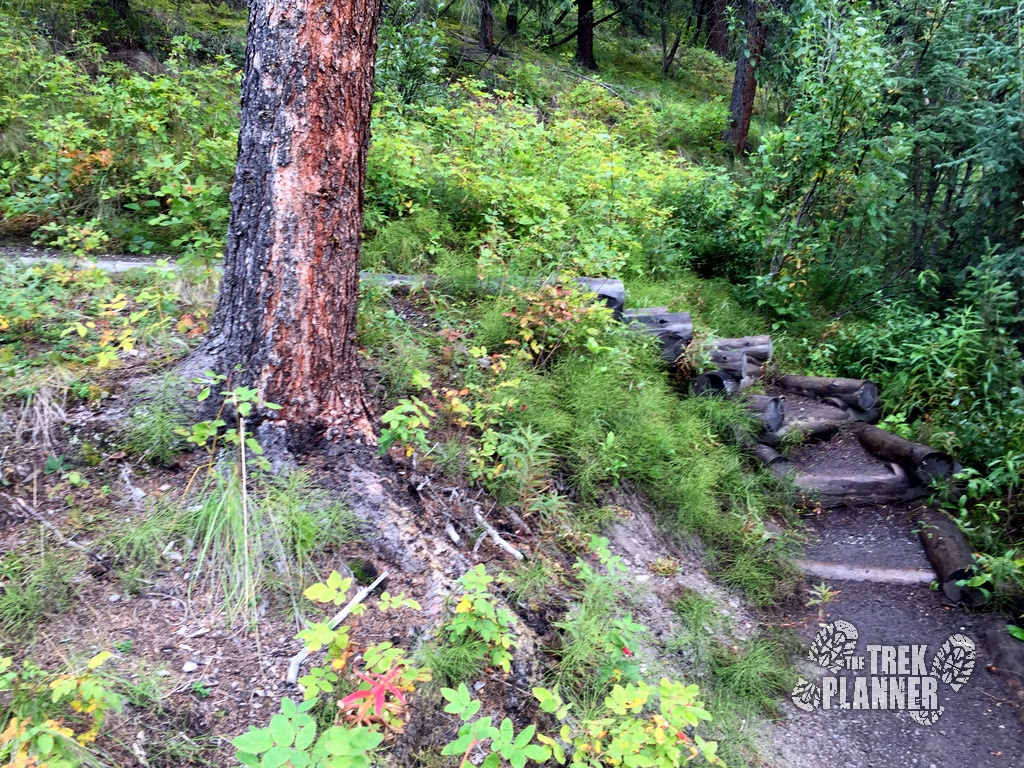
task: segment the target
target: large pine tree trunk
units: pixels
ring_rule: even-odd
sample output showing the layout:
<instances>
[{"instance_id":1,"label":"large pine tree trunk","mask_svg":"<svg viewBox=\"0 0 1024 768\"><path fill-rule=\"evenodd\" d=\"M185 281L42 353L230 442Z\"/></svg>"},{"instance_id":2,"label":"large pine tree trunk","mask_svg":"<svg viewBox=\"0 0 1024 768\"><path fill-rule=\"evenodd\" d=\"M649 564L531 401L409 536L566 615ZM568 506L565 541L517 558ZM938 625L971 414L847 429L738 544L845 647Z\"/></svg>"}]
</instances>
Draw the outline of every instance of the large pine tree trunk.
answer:
<instances>
[{"instance_id":1,"label":"large pine tree trunk","mask_svg":"<svg viewBox=\"0 0 1024 768\"><path fill-rule=\"evenodd\" d=\"M290 449L304 450L320 437L359 433L373 435L362 397L356 350L356 318L363 199L380 0L252 0L242 92L242 117L224 273L208 350L230 375L229 386L254 385L266 401L281 405L275 424L286 429Z\"/></svg>"},{"instance_id":2,"label":"large pine tree trunk","mask_svg":"<svg viewBox=\"0 0 1024 768\"><path fill-rule=\"evenodd\" d=\"M746 44L739 54L730 105L730 119L728 127L723 136L723 140L733 146L735 153L741 154L745 153L753 108L756 85L754 71L760 60L764 44L764 36L760 21L758 0L747 0L746 13Z\"/></svg>"},{"instance_id":3,"label":"large pine tree trunk","mask_svg":"<svg viewBox=\"0 0 1024 768\"><path fill-rule=\"evenodd\" d=\"M598 69L594 53L594 7L593 0L577 0L578 14L577 45L575 56L576 63L580 66L594 71Z\"/></svg>"}]
</instances>

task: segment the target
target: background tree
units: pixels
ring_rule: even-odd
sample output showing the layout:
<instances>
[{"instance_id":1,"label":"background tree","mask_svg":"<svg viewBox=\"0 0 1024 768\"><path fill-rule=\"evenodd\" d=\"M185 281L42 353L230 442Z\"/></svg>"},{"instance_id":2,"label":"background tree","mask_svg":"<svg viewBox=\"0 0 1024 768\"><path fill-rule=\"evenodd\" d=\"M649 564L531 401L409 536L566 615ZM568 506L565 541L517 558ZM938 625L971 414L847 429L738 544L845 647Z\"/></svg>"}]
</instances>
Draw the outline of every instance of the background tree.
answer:
<instances>
[{"instance_id":1,"label":"background tree","mask_svg":"<svg viewBox=\"0 0 1024 768\"><path fill-rule=\"evenodd\" d=\"M737 154L745 153L756 90L755 69L759 64L764 47L765 39L760 17L760 9L758 0L746 0L744 33L745 38L739 52L730 104L730 114L728 126L723 136L723 140L732 146Z\"/></svg>"},{"instance_id":2,"label":"background tree","mask_svg":"<svg viewBox=\"0 0 1024 768\"><path fill-rule=\"evenodd\" d=\"M491 0L480 0L479 17L479 47L483 50L489 53L494 52L496 48L494 41L494 13Z\"/></svg>"},{"instance_id":3,"label":"background tree","mask_svg":"<svg viewBox=\"0 0 1024 768\"><path fill-rule=\"evenodd\" d=\"M706 28L707 40L706 45L709 50L724 58L728 52L729 32L726 18L728 6L727 0L705 0L706 15L704 21Z\"/></svg>"},{"instance_id":4,"label":"background tree","mask_svg":"<svg viewBox=\"0 0 1024 768\"><path fill-rule=\"evenodd\" d=\"M230 376L230 386L254 386L265 400L279 404L276 426L286 428L290 448L301 450L325 434L371 432L362 400L355 333L363 196L380 0L254 0L251 7L242 95L242 117L227 248L210 349Z\"/></svg>"},{"instance_id":5,"label":"background tree","mask_svg":"<svg viewBox=\"0 0 1024 768\"><path fill-rule=\"evenodd\" d=\"M594 71L598 69L594 53L594 0L577 0L578 18L578 25L576 37L577 43L575 55L575 62L580 66Z\"/></svg>"}]
</instances>

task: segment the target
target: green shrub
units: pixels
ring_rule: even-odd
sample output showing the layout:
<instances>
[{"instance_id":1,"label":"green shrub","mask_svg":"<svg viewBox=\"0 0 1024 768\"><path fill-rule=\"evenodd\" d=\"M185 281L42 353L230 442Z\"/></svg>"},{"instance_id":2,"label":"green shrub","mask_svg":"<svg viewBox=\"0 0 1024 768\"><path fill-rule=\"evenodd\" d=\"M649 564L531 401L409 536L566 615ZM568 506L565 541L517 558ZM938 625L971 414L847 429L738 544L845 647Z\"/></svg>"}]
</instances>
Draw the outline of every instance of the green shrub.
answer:
<instances>
[{"instance_id":1,"label":"green shrub","mask_svg":"<svg viewBox=\"0 0 1024 768\"><path fill-rule=\"evenodd\" d=\"M0 15L0 56L13 64L0 72L3 141L0 145L0 210L8 220L23 221L38 242L68 247L84 253L98 251L110 240L112 246L144 253L173 250L203 261L221 250L228 213L228 185L234 166L238 117L235 102L239 72L226 60L212 66L189 63L188 54L197 48L193 39L177 38L164 72L150 76L103 59L100 47L78 48L75 58L50 52L41 39L9 17Z\"/></svg>"},{"instance_id":2,"label":"green shrub","mask_svg":"<svg viewBox=\"0 0 1024 768\"><path fill-rule=\"evenodd\" d=\"M725 129L728 111L721 98L706 102L675 102L666 104L656 117L661 140L667 148L674 150L698 150L711 151L717 148L721 142L721 136Z\"/></svg>"}]
</instances>

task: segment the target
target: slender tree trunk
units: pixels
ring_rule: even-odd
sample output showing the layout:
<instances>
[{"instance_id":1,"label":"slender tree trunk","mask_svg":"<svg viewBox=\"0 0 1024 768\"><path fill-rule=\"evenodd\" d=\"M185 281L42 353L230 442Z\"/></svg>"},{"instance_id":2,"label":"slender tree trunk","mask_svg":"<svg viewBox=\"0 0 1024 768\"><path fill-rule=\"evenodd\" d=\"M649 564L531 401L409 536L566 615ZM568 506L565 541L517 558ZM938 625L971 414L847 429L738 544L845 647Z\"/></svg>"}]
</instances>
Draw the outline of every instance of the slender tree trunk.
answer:
<instances>
[{"instance_id":1,"label":"slender tree trunk","mask_svg":"<svg viewBox=\"0 0 1024 768\"><path fill-rule=\"evenodd\" d=\"M728 54L728 29L726 21L727 0L710 0L706 24L708 37L707 44L708 49L723 58Z\"/></svg>"},{"instance_id":2,"label":"slender tree trunk","mask_svg":"<svg viewBox=\"0 0 1024 768\"><path fill-rule=\"evenodd\" d=\"M373 434L363 402L356 346L356 318L363 197L380 0L252 0L242 92L242 118L224 271L211 338L205 351L218 359L232 386L256 387L264 400L283 406L272 418L287 434L289 449L302 451L324 436Z\"/></svg>"},{"instance_id":3,"label":"slender tree trunk","mask_svg":"<svg viewBox=\"0 0 1024 768\"><path fill-rule=\"evenodd\" d=\"M480 7L479 32L479 48L490 53L495 51L493 28L494 26L494 19L493 8L490 0L481 0Z\"/></svg>"},{"instance_id":4,"label":"slender tree trunk","mask_svg":"<svg viewBox=\"0 0 1024 768\"><path fill-rule=\"evenodd\" d=\"M669 76L682 39L683 31L680 27L677 31L671 47L667 47L668 39L668 31L667 24L664 24L662 34L662 47L663 51L662 60L662 76L667 77Z\"/></svg>"},{"instance_id":5,"label":"slender tree trunk","mask_svg":"<svg viewBox=\"0 0 1024 768\"><path fill-rule=\"evenodd\" d=\"M746 149L756 89L754 71L760 60L764 44L764 35L760 24L758 0L747 0L746 15L746 47L739 53L730 106L730 119L728 127L723 135L723 140L732 145L736 154L743 154Z\"/></svg>"},{"instance_id":6,"label":"slender tree trunk","mask_svg":"<svg viewBox=\"0 0 1024 768\"><path fill-rule=\"evenodd\" d=\"M593 49L594 37L594 7L593 0L577 0L578 16L577 43L575 58L576 63L580 66L594 71L598 69Z\"/></svg>"}]
</instances>

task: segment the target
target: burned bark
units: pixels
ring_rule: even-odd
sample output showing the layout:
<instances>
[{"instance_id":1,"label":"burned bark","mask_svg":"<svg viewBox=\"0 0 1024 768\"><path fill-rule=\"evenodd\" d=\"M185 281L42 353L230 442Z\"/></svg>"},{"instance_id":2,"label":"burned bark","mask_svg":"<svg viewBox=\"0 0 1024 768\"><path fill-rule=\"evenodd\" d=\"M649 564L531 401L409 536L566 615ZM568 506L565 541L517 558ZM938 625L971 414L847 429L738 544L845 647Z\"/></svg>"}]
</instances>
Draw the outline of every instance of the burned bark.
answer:
<instances>
[{"instance_id":1,"label":"burned bark","mask_svg":"<svg viewBox=\"0 0 1024 768\"><path fill-rule=\"evenodd\" d=\"M505 24L506 32L509 38L514 38L518 36L519 32L520 19L518 3L513 2L508 5L505 20Z\"/></svg>"},{"instance_id":2,"label":"burned bark","mask_svg":"<svg viewBox=\"0 0 1024 768\"><path fill-rule=\"evenodd\" d=\"M483 50L489 53L495 52L494 35L493 31L494 25L494 16L491 0L481 0L480 5L479 32L479 47Z\"/></svg>"},{"instance_id":3,"label":"burned bark","mask_svg":"<svg viewBox=\"0 0 1024 768\"><path fill-rule=\"evenodd\" d=\"M224 269L211 338L205 349L230 375L229 386L254 386L265 401L279 404L275 425L286 430L290 449L303 450L322 436L373 434L362 398L356 346L356 318L363 197L380 0L278 0L254 0L251 7L242 95L242 120Z\"/></svg>"},{"instance_id":4,"label":"burned bark","mask_svg":"<svg viewBox=\"0 0 1024 768\"><path fill-rule=\"evenodd\" d=\"M728 52L728 40L729 36L726 15L728 4L727 0L711 0L707 7L707 15L706 24L708 32L707 43L707 48L724 59Z\"/></svg>"}]
</instances>

